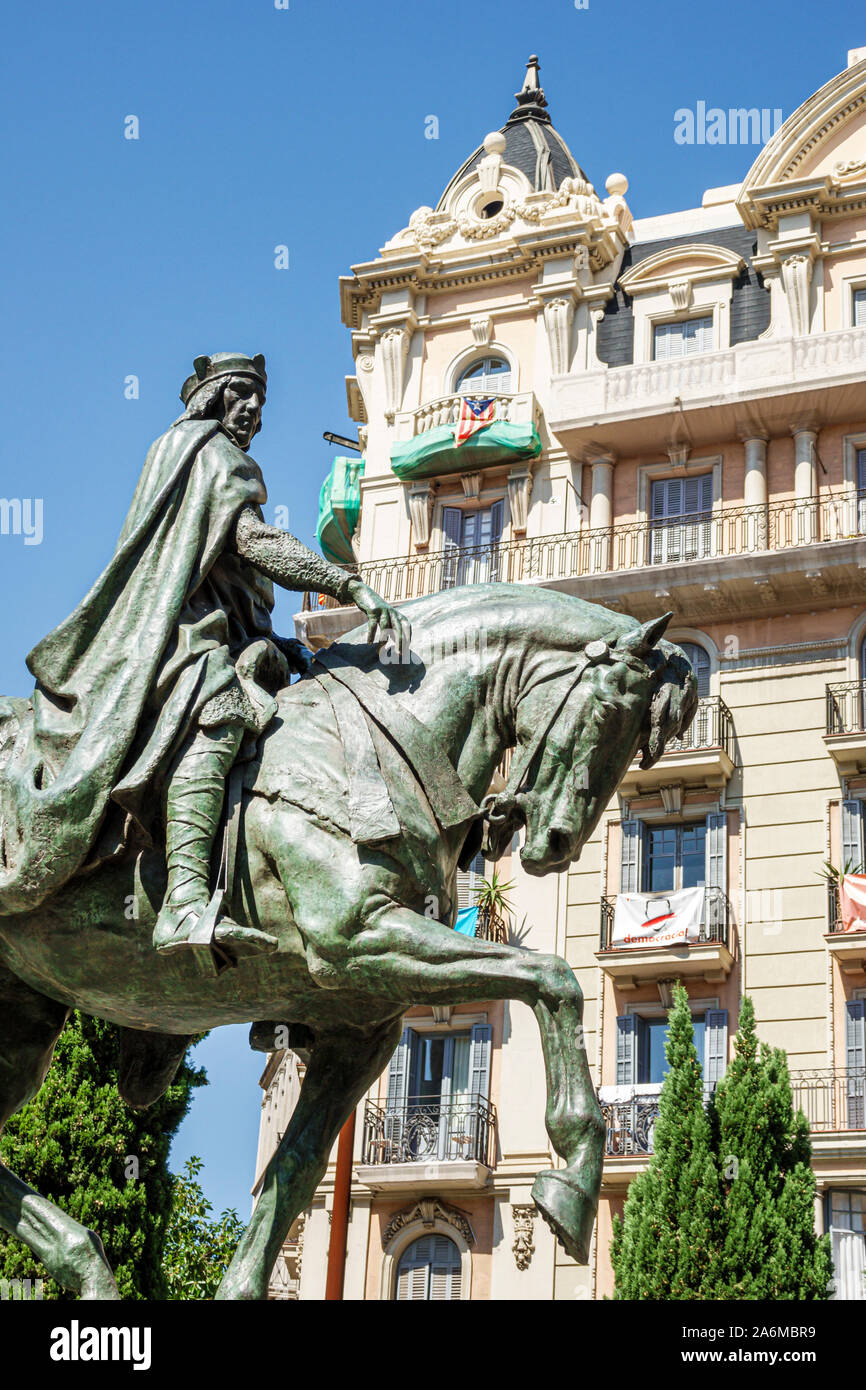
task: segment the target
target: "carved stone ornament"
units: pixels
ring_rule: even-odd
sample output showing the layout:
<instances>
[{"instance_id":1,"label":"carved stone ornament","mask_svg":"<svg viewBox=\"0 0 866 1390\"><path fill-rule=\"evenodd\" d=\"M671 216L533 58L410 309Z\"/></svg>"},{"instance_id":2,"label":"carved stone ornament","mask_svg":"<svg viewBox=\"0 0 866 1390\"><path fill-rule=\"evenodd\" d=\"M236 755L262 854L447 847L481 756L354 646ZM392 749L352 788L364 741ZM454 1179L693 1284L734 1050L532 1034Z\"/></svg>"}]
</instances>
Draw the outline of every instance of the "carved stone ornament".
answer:
<instances>
[{"instance_id":1,"label":"carved stone ornament","mask_svg":"<svg viewBox=\"0 0 866 1390\"><path fill-rule=\"evenodd\" d=\"M407 231L421 249L441 244L458 231L466 240L487 240L505 231L517 220L538 223L546 216L565 208L575 211L582 221L602 222L606 213L593 187L582 179L569 177L564 179L559 189L548 196L530 195L531 201L506 198L501 210L494 216L487 219L463 214L457 220L446 213L438 213L425 206L412 213Z\"/></svg>"},{"instance_id":2,"label":"carved stone ornament","mask_svg":"<svg viewBox=\"0 0 866 1390\"><path fill-rule=\"evenodd\" d=\"M796 254L785 258L781 264L781 276L789 309L792 332L794 336L802 336L808 334L810 314L809 308L812 261L808 255Z\"/></svg>"},{"instance_id":3,"label":"carved stone ornament","mask_svg":"<svg viewBox=\"0 0 866 1390\"><path fill-rule=\"evenodd\" d=\"M670 283L668 287L674 311L685 311L690 305L692 294L692 285L689 279Z\"/></svg>"},{"instance_id":4,"label":"carved stone ornament","mask_svg":"<svg viewBox=\"0 0 866 1390\"><path fill-rule=\"evenodd\" d=\"M483 314L470 317L470 327L476 346L484 346L489 343L492 333L492 318L490 314Z\"/></svg>"},{"instance_id":5,"label":"carved stone ornament","mask_svg":"<svg viewBox=\"0 0 866 1390\"><path fill-rule=\"evenodd\" d=\"M545 302L543 312L550 353L552 375L557 376L567 373L570 365L570 347L571 329L574 313L574 303L571 297L560 296Z\"/></svg>"},{"instance_id":6,"label":"carved stone ornament","mask_svg":"<svg viewBox=\"0 0 866 1390\"><path fill-rule=\"evenodd\" d=\"M425 549L429 544L431 536L431 523L434 500L433 490L429 483L419 482L410 486L408 500L414 542L417 549Z\"/></svg>"},{"instance_id":7,"label":"carved stone ornament","mask_svg":"<svg viewBox=\"0 0 866 1390\"><path fill-rule=\"evenodd\" d=\"M531 469L527 464L513 468L508 474L508 488L512 533L516 535L526 534L531 488Z\"/></svg>"},{"instance_id":8,"label":"carved stone ornament","mask_svg":"<svg viewBox=\"0 0 866 1390\"><path fill-rule=\"evenodd\" d=\"M464 496L468 499L477 499L480 495L482 476L481 472L472 472L461 475L461 483L463 488Z\"/></svg>"},{"instance_id":9,"label":"carved stone ornament","mask_svg":"<svg viewBox=\"0 0 866 1390\"><path fill-rule=\"evenodd\" d=\"M404 367L409 345L410 335L405 327L398 326L387 329L382 337L381 348L384 373L385 395L385 413L388 420L392 420L402 401Z\"/></svg>"},{"instance_id":10,"label":"carved stone ornament","mask_svg":"<svg viewBox=\"0 0 866 1390\"><path fill-rule=\"evenodd\" d=\"M838 179L849 178L863 174L866 170L866 158L853 158L846 161L837 161L833 166L833 175Z\"/></svg>"},{"instance_id":11,"label":"carved stone ornament","mask_svg":"<svg viewBox=\"0 0 866 1390\"><path fill-rule=\"evenodd\" d=\"M513 1204L512 1209L515 1239L512 1248L518 1270L524 1271L529 1267L535 1248L533 1237L533 1229L537 1210L534 1203L528 1204Z\"/></svg>"},{"instance_id":12,"label":"carved stone ornament","mask_svg":"<svg viewBox=\"0 0 866 1390\"><path fill-rule=\"evenodd\" d=\"M475 1238L467 1215L459 1209L451 1206L437 1197L422 1199L396 1212L389 1223L382 1237L383 1248L387 1249L401 1230L410 1225L419 1224L431 1229L437 1220L453 1227L461 1236L467 1245L475 1245Z\"/></svg>"}]
</instances>

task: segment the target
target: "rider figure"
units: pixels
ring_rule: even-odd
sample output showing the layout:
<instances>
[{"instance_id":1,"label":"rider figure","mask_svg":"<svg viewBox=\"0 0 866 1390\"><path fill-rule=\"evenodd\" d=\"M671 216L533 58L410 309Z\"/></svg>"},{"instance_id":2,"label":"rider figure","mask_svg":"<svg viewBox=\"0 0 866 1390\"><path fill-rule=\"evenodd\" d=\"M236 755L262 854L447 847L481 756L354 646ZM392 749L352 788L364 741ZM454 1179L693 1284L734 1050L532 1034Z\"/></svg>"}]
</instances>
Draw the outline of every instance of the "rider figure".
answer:
<instances>
[{"instance_id":1,"label":"rider figure","mask_svg":"<svg viewBox=\"0 0 866 1390\"><path fill-rule=\"evenodd\" d=\"M149 835L164 814L168 882L154 932L154 946L164 954L203 948L189 939L208 903L211 854L224 800L226 778L246 736L256 740L276 710L274 695L288 680L289 670L304 671L310 658L302 644L273 636L274 581L289 590L314 590L355 606L368 617L370 641L394 629L402 645L405 622L362 582L311 551L288 533L266 524L261 509L267 498L263 476L247 450L260 427L266 388L265 358L222 353L198 358L180 394L186 411L151 448L113 558L80 607L34 649L27 661L37 681L33 699L32 759L39 763L18 803L30 813L34 783L44 794L34 814L51 815L53 790L74 784L80 809L74 825L56 816L56 879L117 852L133 824ZM213 940L232 955L273 950L275 938L225 917L216 924Z\"/></svg>"}]
</instances>

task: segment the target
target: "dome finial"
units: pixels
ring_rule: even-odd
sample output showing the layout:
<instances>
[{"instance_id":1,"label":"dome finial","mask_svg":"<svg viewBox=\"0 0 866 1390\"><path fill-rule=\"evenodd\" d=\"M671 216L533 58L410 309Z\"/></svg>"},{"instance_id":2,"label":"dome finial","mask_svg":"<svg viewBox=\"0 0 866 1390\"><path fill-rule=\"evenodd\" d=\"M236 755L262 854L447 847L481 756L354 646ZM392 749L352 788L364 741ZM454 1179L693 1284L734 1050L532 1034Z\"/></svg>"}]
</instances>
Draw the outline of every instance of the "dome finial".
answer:
<instances>
[{"instance_id":1,"label":"dome finial","mask_svg":"<svg viewBox=\"0 0 866 1390\"><path fill-rule=\"evenodd\" d=\"M509 118L509 122L530 119L550 123L550 117L546 110L547 102L540 84L538 55L532 54L526 65L526 75L521 90L515 94L518 105Z\"/></svg>"}]
</instances>

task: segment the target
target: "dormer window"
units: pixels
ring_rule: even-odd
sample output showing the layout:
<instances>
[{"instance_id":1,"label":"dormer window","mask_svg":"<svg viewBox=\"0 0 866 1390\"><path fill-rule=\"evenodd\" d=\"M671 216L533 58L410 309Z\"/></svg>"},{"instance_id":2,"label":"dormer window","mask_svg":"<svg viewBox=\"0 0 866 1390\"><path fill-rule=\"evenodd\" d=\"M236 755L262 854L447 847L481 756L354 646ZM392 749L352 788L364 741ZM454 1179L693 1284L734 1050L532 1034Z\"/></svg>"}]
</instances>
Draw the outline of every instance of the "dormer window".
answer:
<instances>
[{"instance_id":1,"label":"dormer window","mask_svg":"<svg viewBox=\"0 0 866 1390\"><path fill-rule=\"evenodd\" d=\"M510 365L507 361L499 357L486 356L471 363L461 374L457 383L457 391L464 394L506 393L510 391L511 376Z\"/></svg>"},{"instance_id":2,"label":"dormer window","mask_svg":"<svg viewBox=\"0 0 866 1390\"><path fill-rule=\"evenodd\" d=\"M687 319L671 323L655 324L653 331L653 360L664 361L713 351L713 319L711 315L704 317Z\"/></svg>"},{"instance_id":3,"label":"dormer window","mask_svg":"<svg viewBox=\"0 0 866 1390\"><path fill-rule=\"evenodd\" d=\"M504 204L501 198L495 197L481 206L479 210L480 217L484 219L489 219L495 216L502 211Z\"/></svg>"}]
</instances>

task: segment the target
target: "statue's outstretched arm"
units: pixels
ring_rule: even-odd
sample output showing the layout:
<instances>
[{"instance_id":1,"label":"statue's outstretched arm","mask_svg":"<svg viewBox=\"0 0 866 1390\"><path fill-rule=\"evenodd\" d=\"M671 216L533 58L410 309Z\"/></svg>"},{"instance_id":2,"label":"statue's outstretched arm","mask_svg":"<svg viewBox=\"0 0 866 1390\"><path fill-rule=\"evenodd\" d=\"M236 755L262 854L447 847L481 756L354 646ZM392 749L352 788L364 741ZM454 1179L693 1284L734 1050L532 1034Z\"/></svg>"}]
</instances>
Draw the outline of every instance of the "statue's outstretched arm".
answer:
<instances>
[{"instance_id":1,"label":"statue's outstretched arm","mask_svg":"<svg viewBox=\"0 0 866 1390\"><path fill-rule=\"evenodd\" d=\"M242 509L235 524L234 537L234 548L239 555L262 573L285 589L299 591L307 590L326 594L344 604L350 602L349 586L353 577L312 551L291 534L269 525L259 516L254 508L249 506Z\"/></svg>"},{"instance_id":2,"label":"statue's outstretched arm","mask_svg":"<svg viewBox=\"0 0 866 1390\"><path fill-rule=\"evenodd\" d=\"M271 580L290 590L308 590L329 595L342 604L353 603L368 620L368 641L392 639L401 653L411 640L411 629L406 619L356 576L349 575L312 551L290 534L267 524L255 508L249 506L242 509L235 524L234 547L238 554Z\"/></svg>"}]
</instances>

